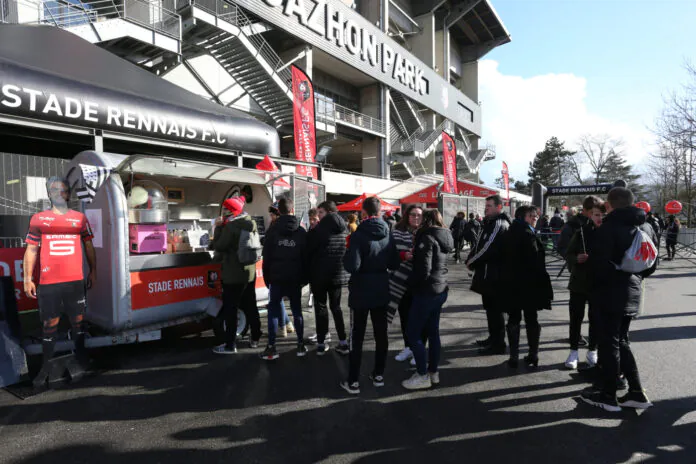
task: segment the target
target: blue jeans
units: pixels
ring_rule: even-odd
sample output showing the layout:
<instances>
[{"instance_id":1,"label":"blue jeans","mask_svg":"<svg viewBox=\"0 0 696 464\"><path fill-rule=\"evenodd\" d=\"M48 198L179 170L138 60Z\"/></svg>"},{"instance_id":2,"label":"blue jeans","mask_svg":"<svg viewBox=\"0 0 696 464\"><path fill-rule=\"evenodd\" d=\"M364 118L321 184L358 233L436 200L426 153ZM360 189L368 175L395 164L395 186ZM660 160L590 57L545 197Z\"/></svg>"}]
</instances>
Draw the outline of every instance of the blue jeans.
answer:
<instances>
[{"instance_id":1,"label":"blue jeans","mask_svg":"<svg viewBox=\"0 0 696 464\"><path fill-rule=\"evenodd\" d=\"M281 327L285 327L290 321L289 317L288 317L284 302L284 301L281 297L280 304L280 308L281 316L278 320L278 326ZM269 301L270 299L270 292L269 294ZM269 288L269 293L270 291L270 286Z\"/></svg>"},{"instance_id":2,"label":"blue jeans","mask_svg":"<svg viewBox=\"0 0 696 464\"><path fill-rule=\"evenodd\" d=\"M268 331L269 345L275 345L276 337L276 332L278 328L279 319L283 321L282 307L283 309L282 297L288 297L293 315L296 332L299 342L303 341L303 319L301 307L301 297L302 287L299 285L289 285L275 284L270 286L269 291L270 294L268 306Z\"/></svg>"},{"instance_id":3,"label":"blue jeans","mask_svg":"<svg viewBox=\"0 0 696 464\"><path fill-rule=\"evenodd\" d=\"M415 293L413 299L409 315L407 328L409 343L415 359L419 375L425 375L428 371L432 373L437 372L440 358L441 346L439 328L441 309L448 297L448 290L439 294ZM425 329L429 342L429 358L426 364L426 348L421 336Z\"/></svg>"}]
</instances>

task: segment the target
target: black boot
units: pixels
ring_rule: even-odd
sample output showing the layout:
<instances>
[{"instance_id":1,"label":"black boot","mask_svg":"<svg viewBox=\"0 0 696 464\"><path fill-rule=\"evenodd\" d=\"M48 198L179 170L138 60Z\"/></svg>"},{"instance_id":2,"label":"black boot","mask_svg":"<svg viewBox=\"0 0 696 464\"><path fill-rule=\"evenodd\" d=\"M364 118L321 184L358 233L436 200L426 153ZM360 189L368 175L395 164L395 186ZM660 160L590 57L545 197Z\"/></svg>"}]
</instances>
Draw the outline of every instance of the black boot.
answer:
<instances>
[{"instance_id":1,"label":"black boot","mask_svg":"<svg viewBox=\"0 0 696 464\"><path fill-rule=\"evenodd\" d=\"M528 342L529 350L529 354L525 358L525 364L529 367L538 367L538 356L540 336L541 329L540 325L537 323L533 325L526 324L526 331Z\"/></svg>"},{"instance_id":2,"label":"black boot","mask_svg":"<svg viewBox=\"0 0 696 464\"><path fill-rule=\"evenodd\" d=\"M55 348L55 339L51 338L44 338L42 341L42 351L43 353L42 366L36 377L32 381L33 386L36 388L43 388L49 380L51 369L51 360L53 356Z\"/></svg>"},{"instance_id":3,"label":"black boot","mask_svg":"<svg viewBox=\"0 0 696 464\"><path fill-rule=\"evenodd\" d=\"M519 349L520 329L520 325L516 324L512 324L508 323L507 328L507 332L510 351L510 356L508 362L508 366L511 368L517 368L519 359Z\"/></svg>"}]
</instances>

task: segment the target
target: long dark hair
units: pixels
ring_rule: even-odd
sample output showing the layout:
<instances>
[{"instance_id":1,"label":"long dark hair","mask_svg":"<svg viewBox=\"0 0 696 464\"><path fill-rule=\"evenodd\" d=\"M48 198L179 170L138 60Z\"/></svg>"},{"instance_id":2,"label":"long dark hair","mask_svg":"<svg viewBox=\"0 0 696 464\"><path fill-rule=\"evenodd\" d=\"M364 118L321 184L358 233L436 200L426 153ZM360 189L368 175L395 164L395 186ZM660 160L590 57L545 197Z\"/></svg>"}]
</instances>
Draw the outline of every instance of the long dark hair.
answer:
<instances>
[{"instance_id":1,"label":"long dark hair","mask_svg":"<svg viewBox=\"0 0 696 464\"><path fill-rule=\"evenodd\" d=\"M404 213L399 222L395 225L394 229L401 231L408 231L409 227L409 220L410 214L415 208L422 209L419 205L415 204L410 204L405 208Z\"/></svg>"},{"instance_id":2,"label":"long dark hair","mask_svg":"<svg viewBox=\"0 0 696 464\"><path fill-rule=\"evenodd\" d=\"M444 228L445 227L443 218L439 210L435 209L428 209L423 212L423 218L421 224L421 229L425 229L429 228L434 227Z\"/></svg>"}]
</instances>

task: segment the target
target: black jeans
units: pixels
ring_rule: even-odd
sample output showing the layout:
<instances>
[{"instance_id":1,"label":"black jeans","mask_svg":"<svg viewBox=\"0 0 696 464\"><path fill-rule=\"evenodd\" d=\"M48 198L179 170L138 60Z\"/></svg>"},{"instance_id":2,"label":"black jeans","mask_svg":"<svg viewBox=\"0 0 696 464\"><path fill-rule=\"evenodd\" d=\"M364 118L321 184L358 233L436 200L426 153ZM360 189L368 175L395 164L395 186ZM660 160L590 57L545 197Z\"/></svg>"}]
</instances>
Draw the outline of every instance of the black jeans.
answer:
<instances>
[{"instance_id":1,"label":"black jeans","mask_svg":"<svg viewBox=\"0 0 696 464\"><path fill-rule=\"evenodd\" d=\"M412 348L411 344L409 340L408 331L409 316L413 300L413 294L407 290L399 303L398 311L399 311L401 330L404 341L404 346L410 349ZM421 339L424 345L427 343L428 337L428 331L424 328L421 335Z\"/></svg>"},{"instance_id":2,"label":"black jeans","mask_svg":"<svg viewBox=\"0 0 696 464\"><path fill-rule=\"evenodd\" d=\"M463 248L465 241L463 238L457 239L455 237L454 241L454 245L455 251L454 256L457 261L461 261L461 252Z\"/></svg>"},{"instance_id":3,"label":"black jeans","mask_svg":"<svg viewBox=\"0 0 696 464\"><path fill-rule=\"evenodd\" d=\"M596 316L595 306L590 300L588 295L582 293L570 291L569 307L570 323L569 329L570 347L571 350L578 350L583 320L585 316L585 309L586 303L589 307L588 310L589 332L588 349L592 351L596 350L598 341L597 335L598 323Z\"/></svg>"},{"instance_id":4,"label":"black jeans","mask_svg":"<svg viewBox=\"0 0 696 464\"><path fill-rule=\"evenodd\" d=\"M538 325L538 311L535 309L513 309L509 311L508 325L521 325L522 315L524 315L525 325L529 326L534 325Z\"/></svg>"},{"instance_id":5,"label":"black jeans","mask_svg":"<svg viewBox=\"0 0 696 464\"><path fill-rule=\"evenodd\" d=\"M238 309L242 309L245 315L251 330L251 339L255 341L259 340L261 336L261 329L260 318L256 300L255 285L255 277L252 282L240 284L223 284L223 307L222 309L226 325L226 331L225 342L228 348L232 348L236 341L238 319L237 314Z\"/></svg>"},{"instance_id":6,"label":"black jeans","mask_svg":"<svg viewBox=\"0 0 696 464\"><path fill-rule=\"evenodd\" d=\"M341 307L341 300L342 286L329 283L315 283L311 285L311 291L314 296L314 305L317 333L317 340L318 344L323 344L329 331L329 307L333 317L335 327L340 341L345 341L347 339L343 314Z\"/></svg>"},{"instance_id":7,"label":"black jeans","mask_svg":"<svg viewBox=\"0 0 696 464\"><path fill-rule=\"evenodd\" d=\"M491 294L487 294L482 296L483 305L486 312L491 347L492 346L497 348L505 345L505 323L503 311L503 301L499 296Z\"/></svg>"},{"instance_id":8,"label":"black jeans","mask_svg":"<svg viewBox=\"0 0 696 464\"><path fill-rule=\"evenodd\" d=\"M600 315L601 323L601 331L600 350L602 357L603 392L612 397L616 397L617 385L617 379L620 373L623 373L629 385L630 391L642 391L642 386L636 361L630 347L629 336L630 325L633 317L624 315L622 312L614 311L603 308Z\"/></svg>"},{"instance_id":9,"label":"black jeans","mask_svg":"<svg viewBox=\"0 0 696 464\"><path fill-rule=\"evenodd\" d=\"M676 249L676 241L666 241L666 246L668 258L673 258L675 257Z\"/></svg>"},{"instance_id":10,"label":"black jeans","mask_svg":"<svg viewBox=\"0 0 696 464\"><path fill-rule=\"evenodd\" d=\"M377 307L379 308L359 309L355 309L351 308L351 329L349 363L349 372L348 383L357 382L359 378L363 344L367 325L368 315L372 320L373 329L376 346L373 374L380 376L384 374L386 359L388 352L388 334L387 311L386 307Z\"/></svg>"}]
</instances>

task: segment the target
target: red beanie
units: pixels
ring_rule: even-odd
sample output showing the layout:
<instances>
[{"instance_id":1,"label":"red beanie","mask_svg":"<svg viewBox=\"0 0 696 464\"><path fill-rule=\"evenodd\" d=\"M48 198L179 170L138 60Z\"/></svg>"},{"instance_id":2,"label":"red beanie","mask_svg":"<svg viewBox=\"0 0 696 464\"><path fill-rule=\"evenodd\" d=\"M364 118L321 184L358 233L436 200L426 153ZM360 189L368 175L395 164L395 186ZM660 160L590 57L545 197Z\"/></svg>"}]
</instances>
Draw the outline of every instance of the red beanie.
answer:
<instances>
[{"instance_id":1,"label":"red beanie","mask_svg":"<svg viewBox=\"0 0 696 464\"><path fill-rule=\"evenodd\" d=\"M242 213L245 205L245 198L240 196L235 196L237 197L232 197L224 201L223 205L226 209L230 211L233 217L235 217Z\"/></svg>"}]
</instances>

